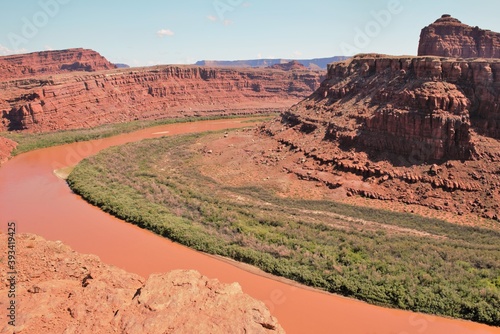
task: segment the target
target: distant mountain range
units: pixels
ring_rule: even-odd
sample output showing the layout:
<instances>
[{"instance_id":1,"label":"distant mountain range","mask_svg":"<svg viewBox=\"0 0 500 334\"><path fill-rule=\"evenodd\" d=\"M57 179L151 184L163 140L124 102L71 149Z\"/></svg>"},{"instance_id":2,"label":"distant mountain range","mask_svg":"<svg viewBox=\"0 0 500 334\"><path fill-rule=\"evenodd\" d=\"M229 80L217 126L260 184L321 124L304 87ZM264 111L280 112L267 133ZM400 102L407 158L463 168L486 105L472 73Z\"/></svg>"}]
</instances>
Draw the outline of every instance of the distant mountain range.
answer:
<instances>
[{"instance_id":1,"label":"distant mountain range","mask_svg":"<svg viewBox=\"0 0 500 334\"><path fill-rule=\"evenodd\" d=\"M212 60L205 60L199 61L194 64L200 66L221 67L267 67L272 66L278 64L283 64L292 61L291 59L255 59L251 60L222 61ZM306 67L313 69L321 69L326 70L327 64L344 60L350 58L343 56L337 56L333 57L326 58L306 59L295 60L300 63Z\"/></svg>"}]
</instances>

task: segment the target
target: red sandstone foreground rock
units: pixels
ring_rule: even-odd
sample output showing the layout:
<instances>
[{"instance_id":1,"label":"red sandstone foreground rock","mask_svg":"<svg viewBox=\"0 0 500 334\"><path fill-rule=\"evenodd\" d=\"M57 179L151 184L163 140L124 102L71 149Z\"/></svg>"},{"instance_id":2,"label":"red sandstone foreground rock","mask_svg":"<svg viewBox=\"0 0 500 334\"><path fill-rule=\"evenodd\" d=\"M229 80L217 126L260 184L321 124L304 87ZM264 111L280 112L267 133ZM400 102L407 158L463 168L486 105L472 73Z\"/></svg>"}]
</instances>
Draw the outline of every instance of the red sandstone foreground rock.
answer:
<instances>
[{"instance_id":1,"label":"red sandstone foreground rock","mask_svg":"<svg viewBox=\"0 0 500 334\"><path fill-rule=\"evenodd\" d=\"M9 284L7 270L1 270L0 278L3 283L0 289L0 328L2 333L24 333L28 334L49 333L96 333L146 333L150 334L177 333L285 333L262 302L257 301L242 293L241 287L236 283L227 285L203 276L195 271L174 271L164 274L153 274L146 280L139 276L102 263L97 256L79 254L59 242L50 242L36 235L16 235L17 256L16 261L16 328L7 325L7 308L10 301L8 297ZM0 244L4 245L1 255L2 263L6 264L7 234L0 234Z\"/></svg>"},{"instance_id":2,"label":"red sandstone foreground rock","mask_svg":"<svg viewBox=\"0 0 500 334\"><path fill-rule=\"evenodd\" d=\"M0 131L11 130L22 130L34 132L52 131L62 129L86 128L109 123L124 122L141 119L155 119L169 117L216 115L238 115L282 111L311 94L319 85L323 77L322 71L298 70L285 71L277 69L231 69L190 66L157 66L148 68L119 69L89 73L78 72L0 82Z\"/></svg>"},{"instance_id":3,"label":"red sandstone foreground rock","mask_svg":"<svg viewBox=\"0 0 500 334\"><path fill-rule=\"evenodd\" d=\"M313 95L293 107L280 118L262 128L263 133L271 136L276 142L276 149L262 157L269 161L294 161L281 167L303 178L322 183L349 196L358 195L375 199L422 205L437 209L460 213L471 212L487 218L500 219L500 59L464 60L434 57L393 57L381 55L361 55L345 62L330 64L327 78Z\"/></svg>"},{"instance_id":4,"label":"red sandstone foreground rock","mask_svg":"<svg viewBox=\"0 0 500 334\"><path fill-rule=\"evenodd\" d=\"M0 57L0 81L11 80L17 78L23 78L61 73L65 72L80 71L90 72L113 69L117 67L111 63L98 53L92 50L77 48L79 49L72 49L56 51L46 51L23 54L4 56Z\"/></svg>"},{"instance_id":5,"label":"red sandstone foreground rock","mask_svg":"<svg viewBox=\"0 0 500 334\"><path fill-rule=\"evenodd\" d=\"M418 55L423 56L434 55L432 56L471 58L500 58L500 34L492 31L469 26L446 14L432 24L422 29L420 37L420 41L418 49Z\"/></svg>"}]
</instances>

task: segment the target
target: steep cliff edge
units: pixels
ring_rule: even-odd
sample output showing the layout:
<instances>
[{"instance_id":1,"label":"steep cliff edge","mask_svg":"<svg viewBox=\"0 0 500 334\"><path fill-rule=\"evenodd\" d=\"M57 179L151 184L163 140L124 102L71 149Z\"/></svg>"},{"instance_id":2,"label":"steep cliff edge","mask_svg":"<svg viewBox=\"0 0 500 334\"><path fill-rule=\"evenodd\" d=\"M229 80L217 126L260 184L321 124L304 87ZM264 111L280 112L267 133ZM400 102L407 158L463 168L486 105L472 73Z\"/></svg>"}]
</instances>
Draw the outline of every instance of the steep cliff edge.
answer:
<instances>
[{"instance_id":1,"label":"steep cliff edge","mask_svg":"<svg viewBox=\"0 0 500 334\"><path fill-rule=\"evenodd\" d=\"M324 128L323 139L337 143L340 147L369 152L385 151L426 161L449 159L470 159L476 154L471 136L473 131L500 140L500 60L478 60L462 61L449 58L427 57L394 57L379 55L360 55L349 61L332 64L329 68L328 76L315 93L291 109L285 115L288 124L298 123L305 134Z\"/></svg>"},{"instance_id":2,"label":"steep cliff edge","mask_svg":"<svg viewBox=\"0 0 500 334\"><path fill-rule=\"evenodd\" d=\"M59 242L47 241L38 236L21 234L16 236L16 246L17 250L15 284L11 286L6 269L0 273L3 284L0 288L0 303L4 312L0 313L1 333L124 333L277 333L285 332L262 302L257 301L244 294L237 283L228 285L203 276L195 271L174 271L164 274L153 274L147 280L139 276L102 263L97 256L79 254ZM15 286L15 302L16 308L15 327L9 326L8 309L10 305L9 290ZM0 234L0 244L8 245L7 234ZM3 260L7 259L7 245L0 253Z\"/></svg>"},{"instance_id":3,"label":"steep cliff edge","mask_svg":"<svg viewBox=\"0 0 500 334\"><path fill-rule=\"evenodd\" d=\"M0 82L0 107L1 117L0 130L52 131L56 130L91 127L103 124L141 119L203 115L232 115L282 111L311 94L319 85L323 77L323 72L304 70L285 71L274 69L237 69L211 68L192 66L158 66L154 67L127 69L118 69L93 73L70 73Z\"/></svg>"},{"instance_id":4,"label":"steep cliff edge","mask_svg":"<svg viewBox=\"0 0 500 334\"><path fill-rule=\"evenodd\" d=\"M327 78L316 92L261 130L282 145L276 151L283 151L283 144L298 154L296 162L284 168L302 178L321 182L332 188L343 189L345 194L420 205L455 212L473 212L489 218L500 218L500 141L500 59L464 60L434 57L393 57L381 55L360 55L348 61L330 65Z\"/></svg>"},{"instance_id":5,"label":"steep cliff edge","mask_svg":"<svg viewBox=\"0 0 500 334\"><path fill-rule=\"evenodd\" d=\"M500 33L469 26L454 18L446 14L432 24L422 29L420 39L418 50L418 55L423 56L434 55L432 56L471 58L500 58Z\"/></svg>"},{"instance_id":6,"label":"steep cliff edge","mask_svg":"<svg viewBox=\"0 0 500 334\"><path fill-rule=\"evenodd\" d=\"M78 48L72 49L53 51L46 51L23 54L4 56L0 57L0 80L2 81L17 78L24 78L42 75L48 75L66 72L79 71L91 72L103 70L109 70L117 67L111 63L98 53L92 50Z\"/></svg>"}]
</instances>

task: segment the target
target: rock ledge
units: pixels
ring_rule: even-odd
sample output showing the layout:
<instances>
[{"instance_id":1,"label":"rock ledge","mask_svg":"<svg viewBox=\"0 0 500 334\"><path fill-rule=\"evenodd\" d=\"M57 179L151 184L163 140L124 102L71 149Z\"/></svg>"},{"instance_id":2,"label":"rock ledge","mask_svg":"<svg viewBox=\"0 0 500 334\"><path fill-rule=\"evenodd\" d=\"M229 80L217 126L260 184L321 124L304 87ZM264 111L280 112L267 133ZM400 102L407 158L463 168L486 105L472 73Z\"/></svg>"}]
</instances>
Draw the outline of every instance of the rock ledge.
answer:
<instances>
[{"instance_id":1,"label":"rock ledge","mask_svg":"<svg viewBox=\"0 0 500 334\"><path fill-rule=\"evenodd\" d=\"M139 276L102 263L97 256L80 254L60 242L47 241L36 235L20 234L16 236L17 262L16 302L17 308L16 328L7 325L6 312L0 313L1 333L72 333L76 334L91 333L159 333L284 333L284 331L262 302L256 300L243 293L238 283L228 285L206 277L195 271L178 270L163 274L153 274L146 280ZM0 278L3 283L0 293L0 307L5 310L10 301L7 293L9 289L6 270L1 272ZM7 234L0 234L0 244L7 245ZM5 263L7 247L2 247L1 257Z\"/></svg>"}]
</instances>

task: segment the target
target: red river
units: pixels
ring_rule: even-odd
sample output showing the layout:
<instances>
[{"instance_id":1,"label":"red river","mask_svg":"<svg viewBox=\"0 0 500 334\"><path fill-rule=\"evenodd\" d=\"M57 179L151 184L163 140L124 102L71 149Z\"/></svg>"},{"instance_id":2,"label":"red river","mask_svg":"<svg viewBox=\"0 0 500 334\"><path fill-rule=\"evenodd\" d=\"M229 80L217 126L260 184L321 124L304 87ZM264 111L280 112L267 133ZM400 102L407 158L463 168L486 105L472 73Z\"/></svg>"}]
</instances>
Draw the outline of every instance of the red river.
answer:
<instances>
[{"instance_id":1,"label":"red river","mask_svg":"<svg viewBox=\"0 0 500 334\"><path fill-rule=\"evenodd\" d=\"M82 159L107 147L159 136L243 127L249 125L242 120L235 119L168 125L143 130L106 139L77 143L33 151L13 158L0 168L0 230L6 232L8 221L15 221L19 233L36 233L50 240L59 240L69 245L78 252L96 254L105 262L146 277L153 272L164 272L175 269L194 269L211 278L216 278L223 282L239 282L245 293L265 302L287 333L292 333L405 334L486 334L500 333L500 329L466 321L450 319L375 306L362 302L298 286L252 273L226 262L177 244L115 218L90 205L71 192L65 182L54 175L53 171L62 167L75 165Z\"/></svg>"}]
</instances>

